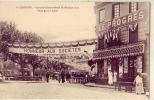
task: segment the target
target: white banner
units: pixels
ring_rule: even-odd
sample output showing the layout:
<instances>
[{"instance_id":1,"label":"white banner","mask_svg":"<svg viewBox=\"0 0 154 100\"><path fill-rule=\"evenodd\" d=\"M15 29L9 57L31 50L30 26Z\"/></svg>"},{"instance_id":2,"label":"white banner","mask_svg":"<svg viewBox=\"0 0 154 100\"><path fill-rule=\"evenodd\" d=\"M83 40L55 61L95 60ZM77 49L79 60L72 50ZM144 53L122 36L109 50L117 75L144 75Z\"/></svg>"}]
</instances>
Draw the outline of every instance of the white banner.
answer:
<instances>
[{"instance_id":1,"label":"white banner","mask_svg":"<svg viewBox=\"0 0 154 100\"><path fill-rule=\"evenodd\" d=\"M22 47L24 48L16 47L11 47L9 48L9 52L18 53L25 54L29 54L42 55L46 55L50 54L48 55L63 54L70 54L74 53L72 54L84 53L88 55L88 54L92 54L94 49L95 49L95 45L87 45L85 46L70 47L58 48L34 48L36 47L30 48L26 48Z\"/></svg>"}]
</instances>

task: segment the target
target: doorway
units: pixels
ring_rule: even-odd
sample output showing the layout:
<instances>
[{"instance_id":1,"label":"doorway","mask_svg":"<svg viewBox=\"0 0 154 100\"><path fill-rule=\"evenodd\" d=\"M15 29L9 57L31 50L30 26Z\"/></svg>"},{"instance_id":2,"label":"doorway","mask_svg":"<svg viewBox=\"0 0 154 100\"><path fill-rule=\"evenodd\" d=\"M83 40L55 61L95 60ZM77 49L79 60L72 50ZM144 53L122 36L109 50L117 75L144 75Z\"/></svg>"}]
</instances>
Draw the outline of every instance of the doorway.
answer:
<instances>
[{"instance_id":1,"label":"doorway","mask_svg":"<svg viewBox=\"0 0 154 100\"><path fill-rule=\"evenodd\" d=\"M111 70L112 72L116 71L117 73L117 78L118 80L119 72L119 59L118 58L114 58L112 59L111 60Z\"/></svg>"}]
</instances>

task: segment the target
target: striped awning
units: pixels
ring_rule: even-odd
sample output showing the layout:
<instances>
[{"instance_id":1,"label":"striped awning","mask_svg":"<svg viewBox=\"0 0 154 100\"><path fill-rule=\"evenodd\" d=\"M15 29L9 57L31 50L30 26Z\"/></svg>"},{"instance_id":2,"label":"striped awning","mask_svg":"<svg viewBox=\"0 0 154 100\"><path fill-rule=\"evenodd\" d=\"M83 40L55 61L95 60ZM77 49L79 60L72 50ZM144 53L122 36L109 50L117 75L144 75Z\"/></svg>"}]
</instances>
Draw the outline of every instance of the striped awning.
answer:
<instances>
[{"instance_id":1,"label":"striped awning","mask_svg":"<svg viewBox=\"0 0 154 100\"><path fill-rule=\"evenodd\" d=\"M132 56L139 55L144 53L144 43L143 42L139 42L139 43L130 44L122 46L115 48L106 49L102 50L98 50L94 51L93 58L93 60L98 60L112 58L123 57L128 56Z\"/></svg>"}]
</instances>

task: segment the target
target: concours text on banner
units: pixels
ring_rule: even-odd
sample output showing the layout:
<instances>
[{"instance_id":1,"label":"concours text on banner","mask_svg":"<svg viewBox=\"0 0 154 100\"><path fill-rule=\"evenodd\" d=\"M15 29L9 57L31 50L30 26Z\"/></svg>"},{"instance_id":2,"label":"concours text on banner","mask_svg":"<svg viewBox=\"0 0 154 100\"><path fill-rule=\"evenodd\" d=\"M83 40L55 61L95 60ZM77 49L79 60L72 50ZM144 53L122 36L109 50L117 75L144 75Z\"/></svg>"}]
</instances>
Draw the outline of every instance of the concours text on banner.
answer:
<instances>
[{"instance_id":1,"label":"concours text on banner","mask_svg":"<svg viewBox=\"0 0 154 100\"><path fill-rule=\"evenodd\" d=\"M9 45L9 52L24 54L28 54L41 55L41 56L43 55L47 55L47 54L51 55L60 54L64 54L81 53L85 52L85 51L92 54L94 49L95 49L96 40L94 40L89 44L88 45L88 41L86 41L77 42L77 45L75 46L69 45L65 46L63 42L61 46L62 47L57 46L51 47L47 45L48 46L44 47L43 44L37 47L36 48L35 44L26 44L26 46L22 47L24 46L20 46L22 45L17 43L15 44ZM80 43L82 42L82 44Z\"/></svg>"}]
</instances>

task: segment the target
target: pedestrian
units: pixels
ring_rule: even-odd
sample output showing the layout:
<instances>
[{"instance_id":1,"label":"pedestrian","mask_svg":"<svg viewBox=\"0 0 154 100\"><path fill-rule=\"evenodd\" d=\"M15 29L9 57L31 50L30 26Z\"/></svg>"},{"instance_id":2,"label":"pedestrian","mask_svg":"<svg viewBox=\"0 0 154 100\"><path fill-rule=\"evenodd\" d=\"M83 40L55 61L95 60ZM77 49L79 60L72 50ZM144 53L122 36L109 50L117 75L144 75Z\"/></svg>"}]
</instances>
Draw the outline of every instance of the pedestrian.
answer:
<instances>
[{"instance_id":1,"label":"pedestrian","mask_svg":"<svg viewBox=\"0 0 154 100\"><path fill-rule=\"evenodd\" d=\"M58 76L58 81L60 84L61 80L61 73L59 71Z\"/></svg>"},{"instance_id":2,"label":"pedestrian","mask_svg":"<svg viewBox=\"0 0 154 100\"><path fill-rule=\"evenodd\" d=\"M50 76L48 72L46 75L46 80L48 84L49 82L49 78Z\"/></svg>"},{"instance_id":3,"label":"pedestrian","mask_svg":"<svg viewBox=\"0 0 154 100\"><path fill-rule=\"evenodd\" d=\"M66 82L65 81L65 72L63 71L61 71L61 75L62 83Z\"/></svg>"},{"instance_id":4,"label":"pedestrian","mask_svg":"<svg viewBox=\"0 0 154 100\"><path fill-rule=\"evenodd\" d=\"M136 94L140 94L144 93L143 83L143 79L141 75L141 73L137 73L137 75L134 81L135 86L135 90Z\"/></svg>"},{"instance_id":5,"label":"pedestrian","mask_svg":"<svg viewBox=\"0 0 154 100\"><path fill-rule=\"evenodd\" d=\"M1 71L0 74L0 81L3 81L3 76Z\"/></svg>"},{"instance_id":6,"label":"pedestrian","mask_svg":"<svg viewBox=\"0 0 154 100\"><path fill-rule=\"evenodd\" d=\"M66 75L66 80L69 84L70 82L70 80L71 76L69 72L67 72Z\"/></svg>"},{"instance_id":7,"label":"pedestrian","mask_svg":"<svg viewBox=\"0 0 154 100\"><path fill-rule=\"evenodd\" d=\"M88 81L88 76L86 72L85 77L85 83L89 82Z\"/></svg>"},{"instance_id":8,"label":"pedestrian","mask_svg":"<svg viewBox=\"0 0 154 100\"><path fill-rule=\"evenodd\" d=\"M108 72L108 84L111 85L113 84L113 74L110 69Z\"/></svg>"},{"instance_id":9,"label":"pedestrian","mask_svg":"<svg viewBox=\"0 0 154 100\"><path fill-rule=\"evenodd\" d=\"M115 70L113 73L113 84L116 85L117 81L117 72Z\"/></svg>"}]
</instances>

